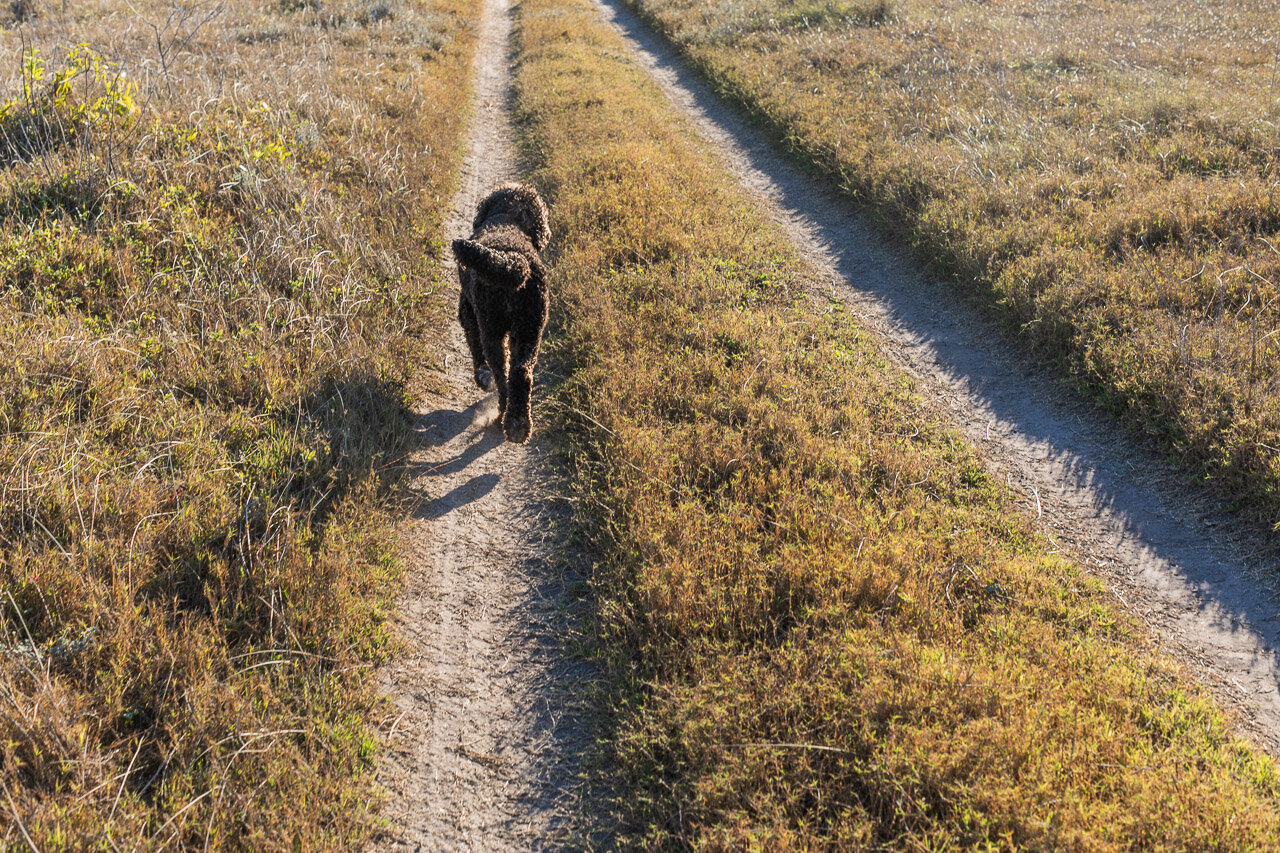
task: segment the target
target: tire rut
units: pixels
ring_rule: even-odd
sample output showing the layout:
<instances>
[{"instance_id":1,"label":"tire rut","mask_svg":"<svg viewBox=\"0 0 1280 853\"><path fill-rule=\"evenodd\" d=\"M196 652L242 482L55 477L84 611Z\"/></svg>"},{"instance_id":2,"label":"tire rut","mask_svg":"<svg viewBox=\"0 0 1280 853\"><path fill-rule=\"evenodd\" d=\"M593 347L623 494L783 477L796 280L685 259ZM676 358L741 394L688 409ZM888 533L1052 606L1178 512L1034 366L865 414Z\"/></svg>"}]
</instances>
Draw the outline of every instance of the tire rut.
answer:
<instances>
[{"instance_id":1,"label":"tire rut","mask_svg":"<svg viewBox=\"0 0 1280 853\"><path fill-rule=\"evenodd\" d=\"M574 804L572 784L584 742L582 721L567 711L569 684L591 676L563 659L564 637L575 629L565 589L573 581L558 568L557 517L547 497L547 450L536 433L527 446L506 443L498 426L496 397L479 391L472 381L469 356L460 327L452 322L445 363L446 394L424 401L416 412L418 440L411 464L416 510L402 528L407 568L405 588L397 604L396 629L408 648L380 674L381 687L395 707L390 746L377 771L387 795L385 830L374 846L384 850L524 850L544 848L567 831ZM445 228L448 237L469 235L476 204L496 183L517 177L510 119L510 11L507 0L484 0L474 71L473 114L461 185Z\"/></svg>"},{"instance_id":2,"label":"tire rut","mask_svg":"<svg viewBox=\"0 0 1280 853\"><path fill-rule=\"evenodd\" d=\"M1050 538L1105 581L1122 606L1146 622L1157 644L1184 664L1236 714L1242 733L1274 755L1280 747L1280 614L1274 558L1262 559L1272 544L1232 532L1234 521L1168 471L1168 461L1121 433L1120 428L1005 341L996 327L902 253L887 245L827 183L804 172L781 154L767 134L714 94L671 45L619 0L594 0L602 15L613 24L673 105L685 114L739 182L763 204L838 296L881 336L887 357L917 379L923 395L971 439L997 475L1016 487Z\"/></svg>"}]
</instances>

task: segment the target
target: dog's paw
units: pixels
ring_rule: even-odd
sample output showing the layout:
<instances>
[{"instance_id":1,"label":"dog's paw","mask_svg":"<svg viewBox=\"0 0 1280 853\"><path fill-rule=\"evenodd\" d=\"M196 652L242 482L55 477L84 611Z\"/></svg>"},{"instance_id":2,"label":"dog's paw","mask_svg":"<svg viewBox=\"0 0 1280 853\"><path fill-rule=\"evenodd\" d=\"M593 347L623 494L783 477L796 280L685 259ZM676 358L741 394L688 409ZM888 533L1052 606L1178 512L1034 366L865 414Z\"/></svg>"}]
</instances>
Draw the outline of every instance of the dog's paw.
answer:
<instances>
[{"instance_id":1,"label":"dog's paw","mask_svg":"<svg viewBox=\"0 0 1280 853\"><path fill-rule=\"evenodd\" d=\"M504 419L504 432L507 440L513 443L522 444L528 441L531 431L531 419L526 416L517 416Z\"/></svg>"},{"instance_id":2,"label":"dog's paw","mask_svg":"<svg viewBox=\"0 0 1280 853\"><path fill-rule=\"evenodd\" d=\"M477 385L481 390L490 391L493 389L493 375L491 370L487 367L477 367L474 373L474 379Z\"/></svg>"}]
</instances>

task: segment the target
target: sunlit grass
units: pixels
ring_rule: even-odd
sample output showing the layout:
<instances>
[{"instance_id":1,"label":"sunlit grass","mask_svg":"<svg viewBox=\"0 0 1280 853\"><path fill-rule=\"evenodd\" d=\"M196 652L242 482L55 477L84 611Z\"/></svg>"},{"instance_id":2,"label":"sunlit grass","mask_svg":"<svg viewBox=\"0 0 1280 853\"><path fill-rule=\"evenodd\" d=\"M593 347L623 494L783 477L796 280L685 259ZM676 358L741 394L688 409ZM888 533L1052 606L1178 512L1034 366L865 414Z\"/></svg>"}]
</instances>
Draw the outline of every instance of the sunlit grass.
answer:
<instances>
[{"instance_id":1,"label":"sunlit grass","mask_svg":"<svg viewBox=\"0 0 1280 853\"><path fill-rule=\"evenodd\" d=\"M1220 493L1270 523L1280 520L1280 222L1275 170L1280 141L1280 55L1276 51L1277 20L1270 4L1241 0L1196 3L914 0L867 5L756 0L719 3L638 0L633 4L673 38L718 86L771 126L802 158L816 164L957 283L1008 321L1011 331L1062 363L1081 385L1216 485Z\"/></svg>"},{"instance_id":2,"label":"sunlit grass","mask_svg":"<svg viewBox=\"0 0 1280 853\"><path fill-rule=\"evenodd\" d=\"M1101 585L1047 546L960 436L948 429L843 307L809 296L806 266L675 118L619 41L582 0L524 0L518 9L519 123L553 213L557 333L549 337L553 372L568 371L549 404L564 442L583 530L600 556L594 579L601 653L613 669L612 728L600 737L600 773L624 845L701 849L1251 849L1267 846L1280 830L1275 765L1231 736L1220 709L1154 649Z\"/></svg>"},{"instance_id":3,"label":"sunlit grass","mask_svg":"<svg viewBox=\"0 0 1280 853\"><path fill-rule=\"evenodd\" d=\"M0 845L30 843L40 850L198 847L210 849L349 848L367 835L377 809L370 775L377 744L369 666L387 653L386 615L399 573L389 504L406 435L405 380L424 349L422 326L441 317L434 294L439 225L455 179L476 8L472 2L357 4L101 3L40 4L0 36L0 360Z\"/></svg>"}]
</instances>

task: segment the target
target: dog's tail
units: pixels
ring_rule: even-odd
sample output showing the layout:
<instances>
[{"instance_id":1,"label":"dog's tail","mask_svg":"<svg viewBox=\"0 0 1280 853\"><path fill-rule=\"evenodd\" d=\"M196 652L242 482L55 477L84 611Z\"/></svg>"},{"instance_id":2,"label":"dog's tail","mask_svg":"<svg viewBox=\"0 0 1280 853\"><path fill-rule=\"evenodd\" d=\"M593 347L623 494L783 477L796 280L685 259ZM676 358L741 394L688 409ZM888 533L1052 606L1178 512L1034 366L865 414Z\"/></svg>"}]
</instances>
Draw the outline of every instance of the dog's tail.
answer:
<instances>
[{"instance_id":1,"label":"dog's tail","mask_svg":"<svg viewBox=\"0 0 1280 853\"><path fill-rule=\"evenodd\" d=\"M474 269L491 282L509 287L514 290L522 286L530 278L531 269L527 258L521 252L496 250L471 240L457 239L452 242L452 249L456 259L461 265Z\"/></svg>"}]
</instances>

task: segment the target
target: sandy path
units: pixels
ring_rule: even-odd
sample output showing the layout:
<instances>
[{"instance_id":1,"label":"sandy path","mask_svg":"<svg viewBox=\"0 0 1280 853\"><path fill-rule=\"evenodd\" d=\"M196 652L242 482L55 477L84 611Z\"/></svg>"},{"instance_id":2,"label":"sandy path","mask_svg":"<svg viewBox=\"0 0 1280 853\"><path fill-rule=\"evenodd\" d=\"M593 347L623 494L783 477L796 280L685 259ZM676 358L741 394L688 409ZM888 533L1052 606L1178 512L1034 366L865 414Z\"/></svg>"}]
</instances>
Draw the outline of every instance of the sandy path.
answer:
<instances>
[{"instance_id":1,"label":"sandy path","mask_svg":"<svg viewBox=\"0 0 1280 853\"><path fill-rule=\"evenodd\" d=\"M543 848L567 829L572 802L571 784L581 743L578 721L565 712L565 685L579 678L559 651L572 624L564 592L568 579L550 569L551 549L557 519L542 497L541 476L546 452L537 435L538 404L534 394L535 436L527 446L507 444L496 424L496 396L476 389L461 329L454 322L446 362L447 395L423 401L418 411L419 433L412 488L421 501L404 528L408 564L406 586L397 607L398 628L409 649L381 674L382 691L392 698L399 716L391 730L393 743L377 774L389 797L383 814L390 827L376 848L392 850L526 850ZM476 93L463 181L445 229L448 237L468 235L477 202L494 184L515 177L515 158L509 123L510 77L509 61L510 13L506 0L485 0L475 67Z\"/></svg>"},{"instance_id":2,"label":"sandy path","mask_svg":"<svg viewBox=\"0 0 1280 853\"><path fill-rule=\"evenodd\" d=\"M952 421L981 448L998 474L1019 488L1049 534L1105 579L1123 604L1145 619L1157 640L1238 712L1243 731L1274 754L1280 747L1280 672L1276 650L1280 642L1280 612L1275 594L1275 568L1256 564L1247 541L1228 534L1229 519L1216 517L1204 497L1191 496L1160 457L1117 435L1119 429L1008 346L992 325L956 300L952 290L884 243L825 183L802 172L778 153L770 140L711 92L670 46L618 0L595 0L675 106L690 117L739 181L760 199L806 255L829 277L832 288L884 337L888 356L919 380L923 393L950 411Z\"/></svg>"}]
</instances>

